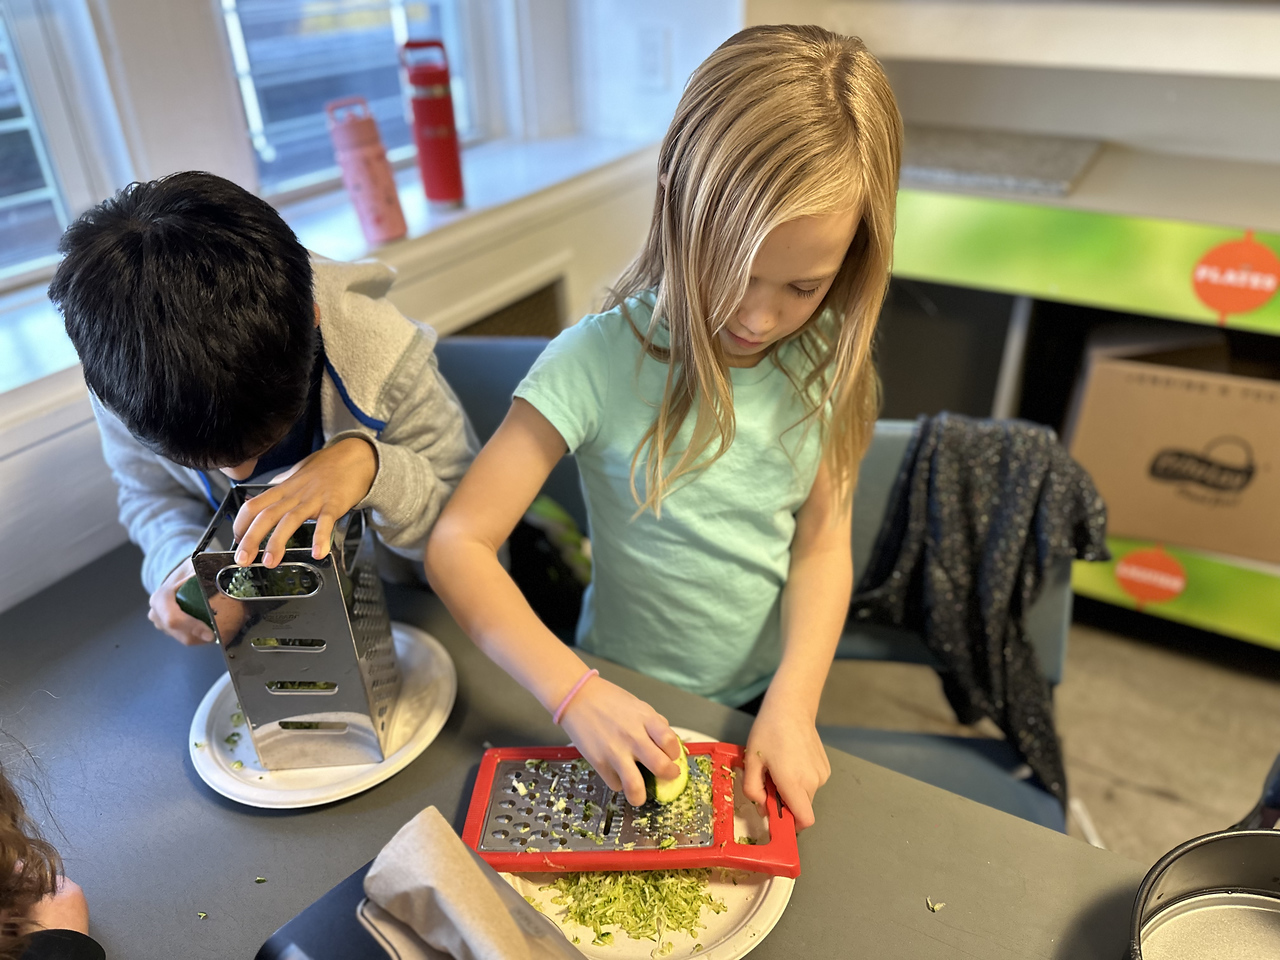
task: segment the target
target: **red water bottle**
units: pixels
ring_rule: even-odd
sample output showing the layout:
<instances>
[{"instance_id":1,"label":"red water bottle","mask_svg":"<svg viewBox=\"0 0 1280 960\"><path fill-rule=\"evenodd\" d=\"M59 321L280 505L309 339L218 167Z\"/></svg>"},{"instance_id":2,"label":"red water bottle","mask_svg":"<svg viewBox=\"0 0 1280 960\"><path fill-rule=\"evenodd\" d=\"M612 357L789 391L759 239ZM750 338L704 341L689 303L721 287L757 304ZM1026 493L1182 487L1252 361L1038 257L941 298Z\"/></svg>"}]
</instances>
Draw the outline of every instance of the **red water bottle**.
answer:
<instances>
[{"instance_id":1,"label":"red water bottle","mask_svg":"<svg viewBox=\"0 0 1280 960\"><path fill-rule=\"evenodd\" d=\"M329 128L344 184L353 201L362 230L369 245L374 246L402 238L408 233L392 171L374 118L365 99L358 95L325 104Z\"/></svg>"},{"instance_id":2,"label":"red water bottle","mask_svg":"<svg viewBox=\"0 0 1280 960\"><path fill-rule=\"evenodd\" d=\"M451 95L449 68L443 44L437 40L416 40L405 43L401 51L401 60L407 75L418 161L427 199L434 208L451 208L461 206L463 202L463 185L458 138Z\"/></svg>"}]
</instances>

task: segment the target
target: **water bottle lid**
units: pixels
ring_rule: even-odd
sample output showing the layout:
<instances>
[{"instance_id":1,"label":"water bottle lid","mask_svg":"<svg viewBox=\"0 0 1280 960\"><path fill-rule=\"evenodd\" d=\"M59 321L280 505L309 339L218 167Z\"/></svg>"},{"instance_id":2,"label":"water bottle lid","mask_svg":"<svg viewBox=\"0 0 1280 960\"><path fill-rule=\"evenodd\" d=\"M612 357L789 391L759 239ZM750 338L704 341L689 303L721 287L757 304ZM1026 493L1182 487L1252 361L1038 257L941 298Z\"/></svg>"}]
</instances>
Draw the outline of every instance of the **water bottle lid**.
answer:
<instances>
[{"instance_id":1,"label":"water bottle lid","mask_svg":"<svg viewBox=\"0 0 1280 960\"><path fill-rule=\"evenodd\" d=\"M327 103L325 107L330 135L335 148L340 151L366 148L370 146L382 146L376 121L364 97L354 96Z\"/></svg>"},{"instance_id":2,"label":"water bottle lid","mask_svg":"<svg viewBox=\"0 0 1280 960\"><path fill-rule=\"evenodd\" d=\"M404 44L400 53L401 61L405 69L410 86L430 86L449 83L449 70L447 58L443 44L437 40L412 40Z\"/></svg>"}]
</instances>

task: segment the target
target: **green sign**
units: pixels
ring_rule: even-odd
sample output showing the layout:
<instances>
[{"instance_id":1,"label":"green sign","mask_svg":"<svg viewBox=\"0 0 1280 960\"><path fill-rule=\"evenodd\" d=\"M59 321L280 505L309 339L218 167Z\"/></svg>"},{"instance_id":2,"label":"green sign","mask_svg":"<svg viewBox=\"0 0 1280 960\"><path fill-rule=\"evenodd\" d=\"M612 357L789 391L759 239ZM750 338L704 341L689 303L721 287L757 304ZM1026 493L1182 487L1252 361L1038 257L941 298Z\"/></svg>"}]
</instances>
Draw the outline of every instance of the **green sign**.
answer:
<instances>
[{"instance_id":1,"label":"green sign","mask_svg":"<svg viewBox=\"0 0 1280 960\"><path fill-rule=\"evenodd\" d=\"M1280 569L1240 562L1169 545L1158 546L1152 542L1109 537L1107 541L1114 558L1106 563L1076 562L1073 572L1074 592L1089 597L1245 640L1280 649ZM1165 565L1126 570L1126 558L1149 556L1156 552L1164 557Z\"/></svg>"},{"instance_id":2,"label":"green sign","mask_svg":"<svg viewBox=\"0 0 1280 960\"><path fill-rule=\"evenodd\" d=\"M1246 240L1246 230L1176 221L1098 213L1056 206L991 199L983 197L905 189L899 192L894 272L897 276L1208 324L1218 324L1222 314L1197 294L1197 268L1212 273L1199 275L1202 283L1224 283L1228 298L1233 292L1265 302L1251 310L1229 309L1228 326L1280 335L1280 296L1275 295L1275 271L1219 270L1206 256L1220 246ZM1251 236L1264 260L1280 252L1280 234L1256 233Z\"/></svg>"}]
</instances>

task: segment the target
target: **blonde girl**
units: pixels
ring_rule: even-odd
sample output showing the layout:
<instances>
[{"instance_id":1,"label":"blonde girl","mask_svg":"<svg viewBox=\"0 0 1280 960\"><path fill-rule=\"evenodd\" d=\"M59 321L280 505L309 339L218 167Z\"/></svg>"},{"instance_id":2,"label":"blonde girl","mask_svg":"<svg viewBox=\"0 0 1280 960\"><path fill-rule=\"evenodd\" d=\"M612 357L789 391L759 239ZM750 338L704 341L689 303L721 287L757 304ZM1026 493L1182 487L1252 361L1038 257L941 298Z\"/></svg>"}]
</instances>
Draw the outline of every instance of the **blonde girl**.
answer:
<instances>
[{"instance_id":1,"label":"blonde girl","mask_svg":"<svg viewBox=\"0 0 1280 960\"><path fill-rule=\"evenodd\" d=\"M540 623L498 561L497 551L565 452L576 454L589 514L594 570L578 629L579 647L731 706L760 703L747 746L746 794L761 803L766 770L802 828L813 823L812 797L830 773L814 720L852 588L851 493L878 408L878 382L870 357L872 334L889 279L902 124L882 69L860 41L810 26L761 26L731 37L693 73L661 148L654 216L644 250L620 280L605 313L585 318L553 341L518 390L505 421L478 457L438 522L425 554L429 579L470 637L547 707L608 784L636 804L645 797L639 762L661 777L675 776L679 745L665 718L630 693L598 676Z\"/></svg>"}]
</instances>

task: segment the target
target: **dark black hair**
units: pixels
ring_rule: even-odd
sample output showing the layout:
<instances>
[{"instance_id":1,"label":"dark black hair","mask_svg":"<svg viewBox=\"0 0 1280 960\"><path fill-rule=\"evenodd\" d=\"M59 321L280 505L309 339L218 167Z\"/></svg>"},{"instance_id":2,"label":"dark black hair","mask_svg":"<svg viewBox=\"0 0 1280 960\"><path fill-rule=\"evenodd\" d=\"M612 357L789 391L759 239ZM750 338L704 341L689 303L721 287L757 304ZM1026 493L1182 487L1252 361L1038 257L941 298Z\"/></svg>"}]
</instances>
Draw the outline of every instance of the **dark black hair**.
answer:
<instances>
[{"instance_id":1,"label":"dark black hair","mask_svg":"<svg viewBox=\"0 0 1280 960\"><path fill-rule=\"evenodd\" d=\"M272 206L228 180L203 172L183 172L145 183L134 183L82 215L65 232L58 247L65 255L49 288L50 299L62 309L66 329L81 359L87 386L142 444L180 464L204 469L237 464L261 454L284 435L304 410L319 337L314 324L312 273L308 253Z\"/></svg>"}]
</instances>

